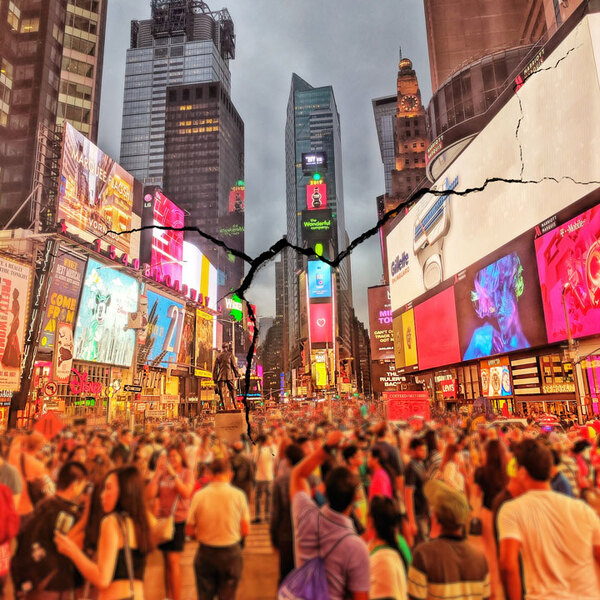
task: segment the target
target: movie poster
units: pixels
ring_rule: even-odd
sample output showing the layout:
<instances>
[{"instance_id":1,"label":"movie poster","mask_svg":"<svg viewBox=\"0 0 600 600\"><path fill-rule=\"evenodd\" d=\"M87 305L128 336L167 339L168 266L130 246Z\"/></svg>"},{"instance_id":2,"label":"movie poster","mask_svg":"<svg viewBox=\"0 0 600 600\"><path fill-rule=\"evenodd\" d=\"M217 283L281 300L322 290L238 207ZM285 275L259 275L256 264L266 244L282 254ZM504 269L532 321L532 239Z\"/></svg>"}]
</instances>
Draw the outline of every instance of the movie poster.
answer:
<instances>
[{"instance_id":1,"label":"movie poster","mask_svg":"<svg viewBox=\"0 0 600 600\"><path fill-rule=\"evenodd\" d=\"M56 343L54 347L52 373L52 380L58 383L68 383L70 376L73 363L74 349L74 342L72 324L62 322L58 324L56 331Z\"/></svg>"},{"instance_id":2,"label":"movie poster","mask_svg":"<svg viewBox=\"0 0 600 600\"><path fill-rule=\"evenodd\" d=\"M179 351L177 357L177 364L191 366L194 355L195 335L195 316L193 311L186 310L185 313L183 325L183 329Z\"/></svg>"},{"instance_id":3,"label":"movie poster","mask_svg":"<svg viewBox=\"0 0 600 600\"><path fill-rule=\"evenodd\" d=\"M8 260L0 257L0 390L18 391L20 386L21 366L24 336L25 332L31 271L29 266Z\"/></svg>"},{"instance_id":4,"label":"movie poster","mask_svg":"<svg viewBox=\"0 0 600 600\"><path fill-rule=\"evenodd\" d=\"M212 377L213 359L213 325L214 321L212 316L198 309L196 311L196 332L195 365L195 376Z\"/></svg>"}]
</instances>

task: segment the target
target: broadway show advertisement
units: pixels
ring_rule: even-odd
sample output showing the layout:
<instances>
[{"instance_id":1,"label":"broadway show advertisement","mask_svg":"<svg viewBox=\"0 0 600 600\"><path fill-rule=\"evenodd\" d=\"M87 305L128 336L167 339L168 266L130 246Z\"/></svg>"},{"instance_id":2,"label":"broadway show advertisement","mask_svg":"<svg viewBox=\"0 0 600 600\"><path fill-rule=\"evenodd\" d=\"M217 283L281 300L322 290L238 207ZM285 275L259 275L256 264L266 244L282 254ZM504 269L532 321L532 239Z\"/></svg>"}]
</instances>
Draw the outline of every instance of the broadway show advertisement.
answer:
<instances>
[{"instance_id":1,"label":"broadway show advertisement","mask_svg":"<svg viewBox=\"0 0 600 600\"><path fill-rule=\"evenodd\" d=\"M371 356L373 361L382 360L394 360L394 344L392 322L392 316L389 287L387 286L368 287L368 301L369 311Z\"/></svg>"},{"instance_id":2,"label":"broadway show advertisement","mask_svg":"<svg viewBox=\"0 0 600 600\"><path fill-rule=\"evenodd\" d=\"M85 261L69 254L60 249L56 258L49 291L47 304L43 318L42 331L40 341L40 350L53 350L56 332L59 323L70 325L72 330L75 324L75 319L79 297L85 270Z\"/></svg>"},{"instance_id":3,"label":"broadway show advertisement","mask_svg":"<svg viewBox=\"0 0 600 600\"><path fill-rule=\"evenodd\" d=\"M183 304L170 297L160 294L147 288L148 304L148 323L146 341L147 362L152 365L166 367L170 365L175 365L181 342L183 331L185 311Z\"/></svg>"},{"instance_id":4,"label":"broadway show advertisement","mask_svg":"<svg viewBox=\"0 0 600 600\"><path fill-rule=\"evenodd\" d=\"M567 339L565 315L565 303L569 318L572 337L577 338L600 333L600 206L596 206L536 239L535 245L548 341L552 343Z\"/></svg>"},{"instance_id":5,"label":"broadway show advertisement","mask_svg":"<svg viewBox=\"0 0 600 600\"><path fill-rule=\"evenodd\" d=\"M332 306L331 302L326 304L309 304L310 316L310 344L323 343L332 343L334 338L333 331L334 326Z\"/></svg>"},{"instance_id":6,"label":"broadway show advertisement","mask_svg":"<svg viewBox=\"0 0 600 600\"><path fill-rule=\"evenodd\" d=\"M386 362L373 361L371 364L371 379L373 392L380 393L401 390L399 389L405 378L401 374L397 372L394 363Z\"/></svg>"},{"instance_id":7,"label":"broadway show advertisement","mask_svg":"<svg viewBox=\"0 0 600 600\"><path fill-rule=\"evenodd\" d=\"M28 295L31 272L30 267L0 257L0 389L4 390L17 391L20 385L21 362L28 304Z\"/></svg>"},{"instance_id":8,"label":"broadway show advertisement","mask_svg":"<svg viewBox=\"0 0 600 600\"><path fill-rule=\"evenodd\" d=\"M55 337L56 342L54 346L52 373L52 380L57 383L68 383L70 376L73 363L74 349L74 343L72 323L66 323L60 322L56 328Z\"/></svg>"},{"instance_id":9,"label":"broadway show advertisement","mask_svg":"<svg viewBox=\"0 0 600 600\"><path fill-rule=\"evenodd\" d=\"M195 333L195 316L194 311L188 310L186 308L183 325L183 329L179 351L177 357L177 363L181 365L191 366L194 355Z\"/></svg>"},{"instance_id":10,"label":"broadway show advertisement","mask_svg":"<svg viewBox=\"0 0 600 600\"><path fill-rule=\"evenodd\" d=\"M182 281L184 232L175 230L184 227L184 211L166 197L157 187L146 187L144 191L142 222L142 227L152 227L141 232L140 258L142 263L150 264L159 282L169 277L171 282Z\"/></svg>"},{"instance_id":11,"label":"broadway show advertisement","mask_svg":"<svg viewBox=\"0 0 600 600\"><path fill-rule=\"evenodd\" d=\"M212 316L198 309L196 311L196 321L195 376L212 377L213 359L213 330L214 320Z\"/></svg>"},{"instance_id":12,"label":"broadway show advertisement","mask_svg":"<svg viewBox=\"0 0 600 600\"><path fill-rule=\"evenodd\" d=\"M120 233L131 230L134 178L110 157L104 153L70 125L66 122L60 171L60 180L57 204L57 222L64 220L68 231L77 231L84 234L85 239L104 237L117 248L128 254L130 250L130 233Z\"/></svg>"},{"instance_id":13,"label":"broadway show advertisement","mask_svg":"<svg viewBox=\"0 0 600 600\"><path fill-rule=\"evenodd\" d=\"M131 365L135 341L134 330L126 329L129 314L137 311L139 288L137 280L125 274L113 265L104 265L90 258L88 263L75 330L75 359L129 367Z\"/></svg>"}]
</instances>

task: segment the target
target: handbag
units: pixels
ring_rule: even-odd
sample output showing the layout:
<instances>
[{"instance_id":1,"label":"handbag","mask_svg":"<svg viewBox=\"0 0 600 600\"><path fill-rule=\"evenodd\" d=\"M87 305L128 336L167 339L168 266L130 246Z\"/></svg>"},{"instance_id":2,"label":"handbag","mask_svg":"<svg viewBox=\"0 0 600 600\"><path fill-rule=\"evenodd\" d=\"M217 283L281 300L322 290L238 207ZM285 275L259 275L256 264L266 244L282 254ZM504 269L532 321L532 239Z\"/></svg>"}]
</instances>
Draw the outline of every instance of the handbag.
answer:
<instances>
[{"instance_id":1,"label":"handbag","mask_svg":"<svg viewBox=\"0 0 600 600\"><path fill-rule=\"evenodd\" d=\"M171 541L175 534L175 522L174 515L179 500L179 496L177 496L169 515L165 517L158 518L153 533L154 533L154 537L158 545L160 545Z\"/></svg>"},{"instance_id":2,"label":"handbag","mask_svg":"<svg viewBox=\"0 0 600 600\"><path fill-rule=\"evenodd\" d=\"M123 546L130 587L130 596L121 600L135 600L134 581L133 563L132 559L131 550L129 544L129 537L126 525L126 514L121 515L123 516L117 515L117 519L121 528L123 539Z\"/></svg>"}]
</instances>

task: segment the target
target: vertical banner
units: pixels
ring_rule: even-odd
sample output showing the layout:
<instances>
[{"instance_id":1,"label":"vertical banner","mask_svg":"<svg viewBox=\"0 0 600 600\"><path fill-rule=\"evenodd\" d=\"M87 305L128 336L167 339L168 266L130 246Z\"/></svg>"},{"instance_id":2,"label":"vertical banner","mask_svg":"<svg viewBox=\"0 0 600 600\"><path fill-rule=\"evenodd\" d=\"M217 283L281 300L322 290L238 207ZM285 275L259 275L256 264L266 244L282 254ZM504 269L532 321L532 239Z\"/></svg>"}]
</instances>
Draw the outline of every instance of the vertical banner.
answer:
<instances>
[{"instance_id":1,"label":"vertical banner","mask_svg":"<svg viewBox=\"0 0 600 600\"><path fill-rule=\"evenodd\" d=\"M73 362L74 346L73 329L71 323L59 323L56 332L52 365L52 380L58 383L68 383L70 376Z\"/></svg>"},{"instance_id":2,"label":"vertical banner","mask_svg":"<svg viewBox=\"0 0 600 600\"><path fill-rule=\"evenodd\" d=\"M196 337L195 360L195 376L212 377L212 354L213 332L213 316L197 309L196 312Z\"/></svg>"}]
</instances>

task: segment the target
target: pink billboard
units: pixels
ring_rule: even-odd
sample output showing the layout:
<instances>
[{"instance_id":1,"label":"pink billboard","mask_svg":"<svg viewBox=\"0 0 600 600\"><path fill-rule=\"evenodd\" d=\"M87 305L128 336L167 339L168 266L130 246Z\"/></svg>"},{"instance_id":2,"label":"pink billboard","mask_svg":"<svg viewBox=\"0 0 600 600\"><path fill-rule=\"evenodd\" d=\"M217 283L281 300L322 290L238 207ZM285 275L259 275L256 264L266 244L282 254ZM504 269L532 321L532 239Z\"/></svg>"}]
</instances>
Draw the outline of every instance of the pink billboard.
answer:
<instances>
[{"instance_id":1,"label":"pink billboard","mask_svg":"<svg viewBox=\"0 0 600 600\"><path fill-rule=\"evenodd\" d=\"M326 304L310 304L310 338L311 344L320 343L333 343L333 318L332 303Z\"/></svg>"},{"instance_id":2,"label":"pink billboard","mask_svg":"<svg viewBox=\"0 0 600 600\"><path fill-rule=\"evenodd\" d=\"M572 336L578 338L600 333L600 206L596 206L536 239L535 244L546 328L549 343L567 339L564 298Z\"/></svg>"}]
</instances>

